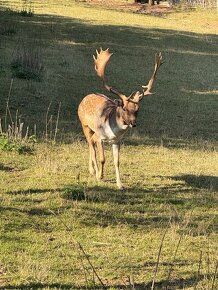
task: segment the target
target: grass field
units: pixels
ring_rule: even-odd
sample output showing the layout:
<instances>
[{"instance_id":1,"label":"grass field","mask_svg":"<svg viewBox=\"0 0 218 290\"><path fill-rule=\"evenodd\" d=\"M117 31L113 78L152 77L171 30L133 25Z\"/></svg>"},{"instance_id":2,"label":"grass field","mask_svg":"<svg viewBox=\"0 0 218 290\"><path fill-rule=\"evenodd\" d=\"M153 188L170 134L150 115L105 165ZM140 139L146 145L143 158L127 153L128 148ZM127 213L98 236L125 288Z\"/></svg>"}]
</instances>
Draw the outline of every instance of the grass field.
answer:
<instances>
[{"instance_id":1,"label":"grass field","mask_svg":"<svg viewBox=\"0 0 218 290\"><path fill-rule=\"evenodd\" d=\"M218 286L217 276L218 266L218 155L217 151L218 131L217 69L218 65L218 24L216 11L178 11L163 17L148 16L92 7L80 2L50 0L46 1L32 1L33 17L25 17L11 11L5 11L6 6L14 11L23 8L23 1L0 1L0 116L4 128L5 121L10 122L10 116L5 120L6 104L8 100L13 121L17 114L30 129L29 134L36 134L38 141L32 154L19 154L15 152L0 151L0 289L190 289L215 290ZM108 78L114 87L129 93L144 84L150 76L155 52L162 51L165 62L158 75L154 90L156 94L145 99L139 113L139 126L127 134L121 152L121 171L126 190L121 193L116 187L111 148L106 145L106 179L98 184L88 173L88 152L77 117L77 107L83 96L91 92L104 92L93 68L92 55L99 46L109 47L114 54L107 69ZM40 80L21 79L14 77L10 95L9 91L13 72L11 65L26 50L37 64L43 66ZM60 112L56 144L45 142L45 136L53 140L59 110Z\"/></svg>"}]
</instances>

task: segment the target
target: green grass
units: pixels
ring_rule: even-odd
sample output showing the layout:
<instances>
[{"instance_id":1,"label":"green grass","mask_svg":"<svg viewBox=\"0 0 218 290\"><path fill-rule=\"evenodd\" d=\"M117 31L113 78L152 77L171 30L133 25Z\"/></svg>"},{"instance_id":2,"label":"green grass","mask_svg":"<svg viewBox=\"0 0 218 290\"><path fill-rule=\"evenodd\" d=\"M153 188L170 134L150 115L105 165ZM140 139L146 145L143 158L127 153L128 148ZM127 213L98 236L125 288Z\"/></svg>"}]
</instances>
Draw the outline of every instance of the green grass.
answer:
<instances>
[{"instance_id":1,"label":"green grass","mask_svg":"<svg viewBox=\"0 0 218 290\"><path fill-rule=\"evenodd\" d=\"M178 289L188 289L197 283L198 289L210 289L215 270L217 247L217 193L218 189L217 170L218 159L216 152L196 150L168 149L163 147L137 146L137 152L135 146L124 146L122 152L122 175L127 188L125 192L117 191L111 154L108 147L106 153L108 159L105 182L97 184L95 180L88 176L87 167L88 152L84 151L84 143L53 147L40 145L34 156L23 156L7 153L1 154L0 164L1 212L1 263L4 274L1 279L3 290L12 285L12 289L39 289L80 289L93 283L93 274L87 261L74 241L81 243L102 280L105 285L124 289L130 275L134 280L137 289L148 289L152 280L161 239L166 227L167 232L163 245L157 277L157 290L167 284ZM173 256L180 236L182 239L174 262ZM199 257L202 250L201 272L198 276ZM99 284L95 276L93 289L97 289ZM173 266L170 280L167 279L172 262ZM135 161L130 161L133 153Z\"/></svg>"},{"instance_id":2,"label":"green grass","mask_svg":"<svg viewBox=\"0 0 218 290\"><path fill-rule=\"evenodd\" d=\"M218 245L218 222L217 201L218 185L217 122L218 118L217 85L217 13L209 11L186 11L173 13L161 18L90 7L86 4L67 0L67 6L55 1L34 1L34 16L26 17L0 9L0 118L4 120L12 74L11 67L17 47L23 42L28 47L36 47L43 67L43 76L40 82L15 78L9 100L10 111L14 120L18 109L21 120L30 127L29 135L48 136L53 140L59 107L60 113L58 137L62 144L53 145L42 141L34 146L35 150L31 155L20 155L15 152L0 151L0 289L104 289L93 270L92 265L107 289L151 289L162 237L167 229L162 248L155 285L155 289L208 289L216 289L218 285L216 274ZM77 116L77 107L83 96L91 92L104 92L100 80L96 77L93 67L92 55L99 46L109 47L114 54L107 69L108 78L114 87L129 93L145 83L150 76L155 52L162 51L165 62L158 75L154 90L156 94L143 100L139 115L139 126L125 137L121 155L121 167L122 179L128 190L123 192L117 191L111 149L106 147L106 169L105 180L99 183L88 174L88 150L83 138ZM19 1L0 1L2 7L21 10L23 4Z\"/></svg>"}]
</instances>

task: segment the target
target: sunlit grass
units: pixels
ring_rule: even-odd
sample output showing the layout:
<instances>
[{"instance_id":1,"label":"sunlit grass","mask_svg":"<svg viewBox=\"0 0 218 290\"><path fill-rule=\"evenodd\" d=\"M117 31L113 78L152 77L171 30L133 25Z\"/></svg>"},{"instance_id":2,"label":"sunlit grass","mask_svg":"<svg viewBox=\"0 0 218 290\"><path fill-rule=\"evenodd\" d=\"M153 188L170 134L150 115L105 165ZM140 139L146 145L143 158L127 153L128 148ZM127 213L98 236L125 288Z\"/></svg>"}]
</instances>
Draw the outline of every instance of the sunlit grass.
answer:
<instances>
[{"instance_id":1,"label":"sunlit grass","mask_svg":"<svg viewBox=\"0 0 218 290\"><path fill-rule=\"evenodd\" d=\"M218 96L218 90L206 91L199 91L196 90L192 91L186 91L189 93L193 93L197 95L214 95Z\"/></svg>"},{"instance_id":2,"label":"sunlit grass","mask_svg":"<svg viewBox=\"0 0 218 290\"><path fill-rule=\"evenodd\" d=\"M186 11L176 11L165 16L165 18L144 15L134 14L130 12L122 12L122 18L119 11L99 8L94 7L82 2L70 0L64 2L64 6L60 1L53 0L45 1L34 0L32 6L35 13L54 15L69 17L97 25L107 25L139 27L144 28L154 28L169 29L194 32L199 33L218 33L218 27L217 14L216 10L200 10L194 11L190 10ZM17 0L12 2L7 1L3 1L3 4L11 8L22 9L23 5L22 1Z\"/></svg>"}]
</instances>

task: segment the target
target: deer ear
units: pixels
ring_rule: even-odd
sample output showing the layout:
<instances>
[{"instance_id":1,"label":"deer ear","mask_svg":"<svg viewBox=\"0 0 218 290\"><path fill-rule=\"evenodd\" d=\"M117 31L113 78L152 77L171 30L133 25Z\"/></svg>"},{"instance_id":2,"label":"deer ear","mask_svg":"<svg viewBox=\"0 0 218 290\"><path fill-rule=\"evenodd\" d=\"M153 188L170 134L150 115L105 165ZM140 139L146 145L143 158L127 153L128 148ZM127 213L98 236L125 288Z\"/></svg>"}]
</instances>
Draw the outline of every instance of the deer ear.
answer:
<instances>
[{"instance_id":1,"label":"deer ear","mask_svg":"<svg viewBox=\"0 0 218 290\"><path fill-rule=\"evenodd\" d=\"M115 99L114 101L117 106L119 106L123 107L123 101L120 99Z\"/></svg>"}]
</instances>

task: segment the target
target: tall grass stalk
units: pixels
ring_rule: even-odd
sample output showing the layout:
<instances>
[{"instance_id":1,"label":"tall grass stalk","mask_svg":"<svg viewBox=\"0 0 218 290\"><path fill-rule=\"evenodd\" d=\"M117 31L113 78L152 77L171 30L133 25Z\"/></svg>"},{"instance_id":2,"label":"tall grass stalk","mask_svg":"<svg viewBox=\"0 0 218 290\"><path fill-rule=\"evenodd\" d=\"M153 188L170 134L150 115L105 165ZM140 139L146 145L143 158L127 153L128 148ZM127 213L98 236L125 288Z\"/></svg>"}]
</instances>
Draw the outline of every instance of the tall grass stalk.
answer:
<instances>
[{"instance_id":1,"label":"tall grass stalk","mask_svg":"<svg viewBox=\"0 0 218 290\"><path fill-rule=\"evenodd\" d=\"M202 263L202 253L203 253L201 249L200 254L200 256L198 266L198 270L195 284L194 289L195 290L197 289L197 286L200 279L200 275Z\"/></svg>"},{"instance_id":2,"label":"tall grass stalk","mask_svg":"<svg viewBox=\"0 0 218 290\"><path fill-rule=\"evenodd\" d=\"M79 251L78 255L79 253L79 257L81 264L85 280L85 288L88 289L88 286L89 282L88 284L87 270L83 261L83 259L80 253Z\"/></svg>"},{"instance_id":3,"label":"tall grass stalk","mask_svg":"<svg viewBox=\"0 0 218 290\"><path fill-rule=\"evenodd\" d=\"M215 289L216 285L216 281L218 269L218 260L217 260L214 273L213 277L211 290L215 290L216 288Z\"/></svg>"},{"instance_id":4,"label":"tall grass stalk","mask_svg":"<svg viewBox=\"0 0 218 290\"><path fill-rule=\"evenodd\" d=\"M56 123L54 135L54 142L55 144L56 140L58 130L59 118L60 116L61 102L59 104L57 115Z\"/></svg>"},{"instance_id":5,"label":"tall grass stalk","mask_svg":"<svg viewBox=\"0 0 218 290\"><path fill-rule=\"evenodd\" d=\"M206 264L207 270L208 284L208 290L209 288L209 284L210 270L210 242L209 235L207 235L207 253Z\"/></svg>"},{"instance_id":6,"label":"tall grass stalk","mask_svg":"<svg viewBox=\"0 0 218 290\"><path fill-rule=\"evenodd\" d=\"M51 101L48 106L46 113L45 120L45 141L48 142L49 140L53 142L53 143L57 143L56 142L58 131L59 121L60 117L61 103L61 101L58 106L57 116L55 122L55 127L53 132L53 116L52 114L49 116L50 109L52 104L52 101Z\"/></svg>"},{"instance_id":7,"label":"tall grass stalk","mask_svg":"<svg viewBox=\"0 0 218 290\"><path fill-rule=\"evenodd\" d=\"M174 253L173 259L169 269L168 277L167 278L168 282L170 282L171 274L172 274L174 265L178 251L180 245L182 240L182 238L184 234L185 233L181 233L181 234L178 241L175 252ZM166 286L166 290L168 289L168 286Z\"/></svg>"},{"instance_id":8,"label":"tall grass stalk","mask_svg":"<svg viewBox=\"0 0 218 290\"><path fill-rule=\"evenodd\" d=\"M77 241L74 237L71 237L74 243L83 255L87 261L92 270L94 275L95 275L102 286L103 288L101 289L107 289L102 280L98 274L94 266L89 258L89 257L84 249L84 248L81 243ZM60 218L59 219L59 220L64 226L67 230L67 231L72 232L68 225ZM57 217L57 216L54 211L50 210L49 210L53 215Z\"/></svg>"},{"instance_id":9,"label":"tall grass stalk","mask_svg":"<svg viewBox=\"0 0 218 290\"><path fill-rule=\"evenodd\" d=\"M46 143L48 140L48 128L49 122L48 117L50 109L52 102L53 101L51 101L48 106L46 113L45 122L45 137Z\"/></svg>"},{"instance_id":10,"label":"tall grass stalk","mask_svg":"<svg viewBox=\"0 0 218 290\"><path fill-rule=\"evenodd\" d=\"M13 83L13 82L14 81L12 77L10 84L10 86L8 96L6 103L5 118L5 130L7 127L7 120L8 114L9 114L11 125L13 122L10 110L9 105L11 94Z\"/></svg>"},{"instance_id":11,"label":"tall grass stalk","mask_svg":"<svg viewBox=\"0 0 218 290\"><path fill-rule=\"evenodd\" d=\"M152 282L151 290L154 290L155 283L158 270L160 259L162 249L165 237L168 230L168 228L166 228L166 229L162 237L162 238L159 249L157 259L155 268L154 273L153 279Z\"/></svg>"},{"instance_id":12,"label":"tall grass stalk","mask_svg":"<svg viewBox=\"0 0 218 290\"><path fill-rule=\"evenodd\" d=\"M184 232L185 230L188 226L190 222L191 217L193 213L193 211L191 211L190 215L184 225L182 229L182 231L179 237L178 243L177 243L173 258L172 262L169 269L168 275L167 279L169 283L170 282L171 276L171 275L173 271L174 264L176 259L180 244L181 244L182 239L184 236ZM166 290L168 289L168 286L166 286Z\"/></svg>"}]
</instances>

